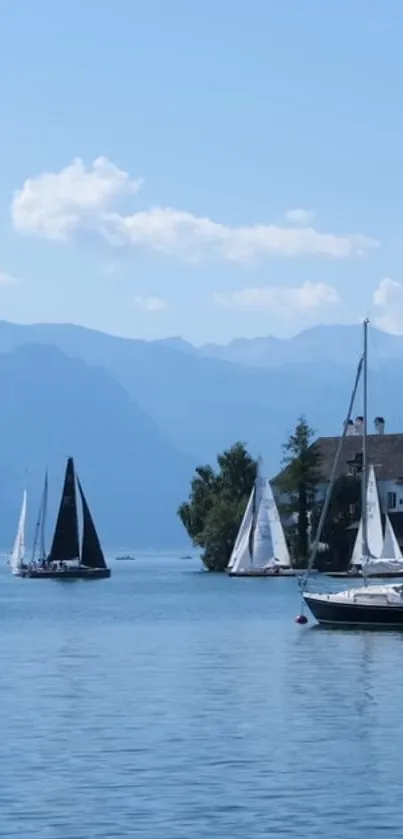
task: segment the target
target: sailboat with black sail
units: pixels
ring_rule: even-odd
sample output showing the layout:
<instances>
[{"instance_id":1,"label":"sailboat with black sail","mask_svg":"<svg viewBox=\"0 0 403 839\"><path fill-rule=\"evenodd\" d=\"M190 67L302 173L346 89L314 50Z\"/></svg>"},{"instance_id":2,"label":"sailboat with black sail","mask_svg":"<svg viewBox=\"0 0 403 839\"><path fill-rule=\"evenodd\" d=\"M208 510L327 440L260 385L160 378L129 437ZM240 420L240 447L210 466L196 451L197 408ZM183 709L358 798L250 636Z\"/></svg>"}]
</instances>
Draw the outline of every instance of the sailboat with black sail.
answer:
<instances>
[{"instance_id":1,"label":"sailboat with black sail","mask_svg":"<svg viewBox=\"0 0 403 839\"><path fill-rule=\"evenodd\" d=\"M307 605L318 623L333 626L394 627L403 627L403 583L376 585L368 585L368 576L373 564L379 562L379 558L373 556L369 545L368 530L367 490L368 480L367 443L367 339L368 319L364 323L364 351L357 372L356 380L349 407L348 414L333 467L332 474L307 572L301 580L301 591L303 603ZM341 591L334 591L321 593L307 592L306 587L310 570L314 564L318 544L329 505L337 467L353 406L361 374L363 379L364 424L363 431L362 506L362 558L361 569L364 585ZM298 623L307 623L303 610L297 619Z\"/></svg>"},{"instance_id":2,"label":"sailboat with black sail","mask_svg":"<svg viewBox=\"0 0 403 839\"><path fill-rule=\"evenodd\" d=\"M110 577L111 572L107 566L101 545L83 489L80 482L76 476L73 458L69 457L67 463L62 495L51 547L49 554L38 562L33 561L24 572L24 576L31 578L42 579L47 578L64 580L69 579L100 579ZM82 537L80 546L76 483L82 510Z\"/></svg>"}]
</instances>

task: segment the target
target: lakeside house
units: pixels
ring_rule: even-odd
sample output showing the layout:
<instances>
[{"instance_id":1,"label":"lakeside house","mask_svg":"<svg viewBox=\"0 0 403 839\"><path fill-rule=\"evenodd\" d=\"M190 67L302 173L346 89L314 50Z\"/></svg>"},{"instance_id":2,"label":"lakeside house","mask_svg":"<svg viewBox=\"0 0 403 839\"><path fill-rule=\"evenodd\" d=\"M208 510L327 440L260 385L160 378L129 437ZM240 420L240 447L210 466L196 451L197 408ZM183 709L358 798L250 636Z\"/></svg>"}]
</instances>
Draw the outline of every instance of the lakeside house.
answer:
<instances>
[{"instance_id":1,"label":"lakeside house","mask_svg":"<svg viewBox=\"0 0 403 839\"><path fill-rule=\"evenodd\" d=\"M388 513L400 545L403 546L403 433L385 434L385 423L382 417L376 417L374 433L367 433L367 445L368 463L374 465L382 514ZM359 476L362 468L362 417L358 417L354 422L350 421L348 430L343 445L336 476L349 475ZM317 489L317 501L322 500L325 496L339 443L340 437L320 437L311 445L319 452L321 480ZM274 477L272 482L274 490L287 471L287 467ZM279 495L278 490L276 496L281 501L285 501L286 497Z\"/></svg>"}]
</instances>

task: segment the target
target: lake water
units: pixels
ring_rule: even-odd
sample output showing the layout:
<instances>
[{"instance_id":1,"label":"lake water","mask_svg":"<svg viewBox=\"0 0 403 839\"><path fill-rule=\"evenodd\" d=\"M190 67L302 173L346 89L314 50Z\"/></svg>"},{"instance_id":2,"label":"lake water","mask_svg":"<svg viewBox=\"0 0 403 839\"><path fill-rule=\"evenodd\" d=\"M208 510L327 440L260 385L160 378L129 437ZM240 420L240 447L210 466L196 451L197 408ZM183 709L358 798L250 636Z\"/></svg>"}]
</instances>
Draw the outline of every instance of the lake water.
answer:
<instances>
[{"instance_id":1,"label":"lake water","mask_svg":"<svg viewBox=\"0 0 403 839\"><path fill-rule=\"evenodd\" d=\"M246 839L293 837L308 839L350 839L400 836L403 817L402 767L403 741L403 633L333 631L298 627L293 621L299 607L295 580L235 579L199 572L198 562L169 558L140 558L134 563L114 563L110 581L62 583L13 579L5 568L0 570L1 663L0 668L0 835L25 839L116 839L129 836L147 839Z\"/></svg>"}]
</instances>

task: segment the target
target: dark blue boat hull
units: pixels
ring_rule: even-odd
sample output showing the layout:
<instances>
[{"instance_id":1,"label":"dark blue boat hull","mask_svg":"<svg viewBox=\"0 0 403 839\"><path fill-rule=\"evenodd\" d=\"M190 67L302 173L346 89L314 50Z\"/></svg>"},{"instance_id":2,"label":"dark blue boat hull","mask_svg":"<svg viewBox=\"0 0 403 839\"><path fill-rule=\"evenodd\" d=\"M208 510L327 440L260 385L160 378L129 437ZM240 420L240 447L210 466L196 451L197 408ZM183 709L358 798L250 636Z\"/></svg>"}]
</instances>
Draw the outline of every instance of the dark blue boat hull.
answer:
<instances>
[{"instance_id":1,"label":"dark blue boat hull","mask_svg":"<svg viewBox=\"0 0 403 839\"><path fill-rule=\"evenodd\" d=\"M313 615L319 623L337 626L370 626L403 627L403 606L348 603L320 600L305 595L305 601Z\"/></svg>"},{"instance_id":2,"label":"dark blue boat hull","mask_svg":"<svg viewBox=\"0 0 403 839\"><path fill-rule=\"evenodd\" d=\"M110 568L92 569L81 566L62 569L42 568L27 568L22 571L21 576L31 579L44 579L67 580L73 580L77 579L92 580L109 578L111 574Z\"/></svg>"}]
</instances>

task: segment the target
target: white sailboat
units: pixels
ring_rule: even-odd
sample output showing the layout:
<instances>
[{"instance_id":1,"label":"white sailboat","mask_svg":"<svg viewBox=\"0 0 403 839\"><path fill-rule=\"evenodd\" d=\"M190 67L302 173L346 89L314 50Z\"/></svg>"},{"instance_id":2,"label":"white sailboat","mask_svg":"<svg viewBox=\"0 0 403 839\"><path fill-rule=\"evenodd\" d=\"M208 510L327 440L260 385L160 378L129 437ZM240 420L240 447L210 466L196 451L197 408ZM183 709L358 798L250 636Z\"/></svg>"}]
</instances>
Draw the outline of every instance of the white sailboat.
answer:
<instances>
[{"instance_id":1,"label":"white sailboat","mask_svg":"<svg viewBox=\"0 0 403 839\"><path fill-rule=\"evenodd\" d=\"M248 502L227 569L230 575L237 576L261 576L284 575L289 576L294 574L286 541L277 506L269 480L262 475L262 464L259 460L256 481Z\"/></svg>"},{"instance_id":2,"label":"white sailboat","mask_svg":"<svg viewBox=\"0 0 403 839\"><path fill-rule=\"evenodd\" d=\"M398 542L392 525L389 516L386 514L385 533L385 537L381 555L381 559L389 559L398 560L403 562L403 556Z\"/></svg>"},{"instance_id":3,"label":"white sailboat","mask_svg":"<svg viewBox=\"0 0 403 839\"><path fill-rule=\"evenodd\" d=\"M368 542L367 497L366 493L368 472L367 459L367 371L368 343L367 339L368 319L364 323L364 351L358 367L355 383L344 428L332 470L332 474L319 525L314 549L310 558L308 569L301 582L300 588L303 605L306 604L315 618L319 623L334 626L403 627L403 587L401 583L374 585L368 585L368 564L386 560L372 557ZM363 405L364 409L362 489L363 501L363 561L362 566L363 586L341 591L313 592L306 591L307 581L315 560L315 549L319 540L325 517L329 506L331 493L341 452L361 374L363 375ZM381 551L388 550L391 531L387 529ZM307 619L302 610L296 620L300 624L305 624ZM395 576L394 572L386 574L378 572L377 576Z\"/></svg>"},{"instance_id":4,"label":"white sailboat","mask_svg":"<svg viewBox=\"0 0 403 839\"><path fill-rule=\"evenodd\" d=\"M21 509L19 518L17 531L12 552L9 559L10 568L13 575L20 576L24 566L25 548L25 530L27 506L27 494L26 489L24 489Z\"/></svg>"},{"instance_id":5,"label":"white sailboat","mask_svg":"<svg viewBox=\"0 0 403 839\"><path fill-rule=\"evenodd\" d=\"M35 565L37 562L42 563L46 558L45 532L46 528L47 507L48 497L48 472L46 468L45 474L44 485L41 498L38 516L35 529L31 560L31 565ZM39 549L38 556L37 554L38 548Z\"/></svg>"},{"instance_id":6,"label":"white sailboat","mask_svg":"<svg viewBox=\"0 0 403 839\"><path fill-rule=\"evenodd\" d=\"M385 537L383 543L382 550L379 558L370 557L366 566L366 572L368 576L403 576L403 556L400 548L390 520L388 515L386 515L385 530Z\"/></svg>"},{"instance_id":7,"label":"white sailboat","mask_svg":"<svg viewBox=\"0 0 403 839\"><path fill-rule=\"evenodd\" d=\"M235 562L238 558L243 550L243 543L249 538L249 534L253 517L253 509L254 491L252 491L250 495L246 509L239 529L235 543L227 569L229 572L233 567Z\"/></svg>"},{"instance_id":8,"label":"white sailboat","mask_svg":"<svg viewBox=\"0 0 403 839\"><path fill-rule=\"evenodd\" d=\"M376 559L381 557L384 542L380 506L374 466L372 464L369 469L368 476L366 498L367 534L367 545L370 557ZM360 524L355 542L350 565L353 570L360 570L364 560L363 520L361 516Z\"/></svg>"},{"instance_id":9,"label":"white sailboat","mask_svg":"<svg viewBox=\"0 0 403 839\"><path fill-rule=\"evenodd\" d=\"M374 467L371 465L368 472L367 495L367 544L368 554L365 567L365 572L368 577L398 576L403 575L403 557L389 518L386 514L385 533L383 536L380 506ZM364 562L363 523L361 518L350 565L351 571L359 574Z\"/></svg>"}]
</instances>

